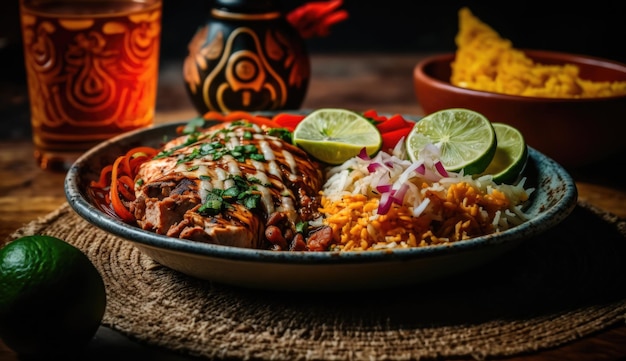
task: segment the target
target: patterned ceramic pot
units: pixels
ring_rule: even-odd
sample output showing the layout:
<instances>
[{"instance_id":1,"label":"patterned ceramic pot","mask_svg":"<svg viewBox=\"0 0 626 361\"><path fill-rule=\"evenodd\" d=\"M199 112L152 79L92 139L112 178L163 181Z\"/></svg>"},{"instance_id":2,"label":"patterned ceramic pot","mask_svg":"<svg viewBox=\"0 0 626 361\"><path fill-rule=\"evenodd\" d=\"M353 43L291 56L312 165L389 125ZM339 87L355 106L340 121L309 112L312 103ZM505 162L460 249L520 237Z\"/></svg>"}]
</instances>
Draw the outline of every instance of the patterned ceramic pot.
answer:
<instances>
[{"instance_id":1,"label":"patterned ceramic pot","mask_svg":"<svg viewBox=\"0 0 626 361\"><path fill-rule=\"evenodd\" d=\"M297 109L301 106L307 91L310 74L310 61L305 42L294 27L287 22L277 0L216 0L206 23L200 27L189 44L189 53L184 63L183 73L188 92L197 110L202 114L211 111L229 112L234 110L255 111L266 110Z\"/></svg>"}]
</instances>

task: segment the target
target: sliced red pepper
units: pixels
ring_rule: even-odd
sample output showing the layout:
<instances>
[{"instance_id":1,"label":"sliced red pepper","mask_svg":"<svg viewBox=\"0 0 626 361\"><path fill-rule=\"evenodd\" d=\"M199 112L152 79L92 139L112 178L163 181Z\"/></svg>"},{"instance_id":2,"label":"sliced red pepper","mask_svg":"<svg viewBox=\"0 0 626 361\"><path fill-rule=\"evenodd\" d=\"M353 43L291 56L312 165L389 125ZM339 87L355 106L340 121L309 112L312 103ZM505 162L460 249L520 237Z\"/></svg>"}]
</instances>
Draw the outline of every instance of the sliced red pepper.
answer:
<instances>
[{"instance_id":1,"label":"sliced red pepper","mask_svg":"<svg viewBox=\"0 0 626 361\"><path fill-rule=\"evenodd\" d=\"M328 1L317 1L306 3L288 13L286 17L289 23L297 29L302 38L306 39L316 37L323 37L329 34L331 26L348 18L348 11L339 9L343 3L343 0L332 0Z\"/></svg>"},{"instance_id":2,"label":"sliced red pepper","mask_svg":"<svg viewBox=\"0 0 626 361\"><path fill-rule=\"evenodd\" d=\"M378 116L377 111L373 109L368 109L361 114L364 116L370 118L374 118Z\"/></svg>"},{"instance_id":3,"label":"sliced red pepper","mask_svg":"<svg viewBox=\"0 0 626 361\"><path fill-rule=\"evenodd\" d=\"M112 206L115 212L120 218L126 222L132 222L135 220L134 216L128 209L121 198L119 191L120 187L124 187L124 185L120 183L120 177L124 176L118 173L120 163L124 161L125 156L118 156L114 162L111 175L111 185L109 193Z\"/></svg>"},{"instance_id":4,"label":"sliced red pepper","mask_svg":"<svg viewBox=\"0 0 626 361\"><path fill-rule=\"evenodd\" d=\"M388 150L393 149L401 139L409 134L413 127L407 127L401 128L388 132L381 133L382 141L382 150Z\"/></svg>"},{"instance_id":5,"label":"sliced red pepper","mask_svg":"<svg viewBox=\"0 0 626 361\"><path fill-rule=\"evenodd\" d=\"M206 120L225 121L224 116L221 112L215 111L209 111L205 113L204 112L203 117Z\"/></svg>"},{"instance_id":6,"label":"sliced red pepper","mask_svg":"<svg viewBox=\"0 0 626 361\"><path fill-rule=\"evenodd\" d=\"M112 164L106 166L101 170L100 175L100 176L97 182L96 181L92 181L91 183L91 187L96 188L103 188L107 187L110 183L110 179L113 166Z\"/></svg>"},{"instance_id":7,"label":"sliced red pepper","mask_svg":"<svg viewBox=\"0 0 626 361\"><path fill-rule=\"evenodd\" d=\"M371 109L363 112L362 115L367 118L371 119L375 121L375 124L378 124L387 120L387 116L379 115L376 110Z\"/></svg>"},{"instance_id":8,"label":"sliced red pepper","mask_svg":"<svg viewBox=\"0 0 626 361\"><path fill-rule=\"evenodd\" d=\"M214 120L224 122L229 122L241 120L244 120L259 126L264 126L268 128L279 128L279 126L269 118L260 115L256 115L246 111L236 111L238 110L223 114L219 112L215 111L209 111L203 114L203 118L207 120Z\"/></svg>"},{"instance_id":9,"label":"sliced red pepper","mask_svg":"<svg viewBox=\"0 0 626 361\"><path fill-rule=\"evenodd\" d=\"M401 129L413 125L398 114L395 114L383 122L378 124L377 127L381 133L389 132L397 129Z\"/></svg>"},{"instance_id":10,"label":"sliced red pepper","mask_svg":"<svg viewBox=\"0 0 626 361\"><path fill-rule=\"evenodd\" d=\"M279 113L272 118L273 121L281 127L283 127L293 131L302 119L306 118L306 115L297 114L283 113Z\"/></svg>"}]
</instances>

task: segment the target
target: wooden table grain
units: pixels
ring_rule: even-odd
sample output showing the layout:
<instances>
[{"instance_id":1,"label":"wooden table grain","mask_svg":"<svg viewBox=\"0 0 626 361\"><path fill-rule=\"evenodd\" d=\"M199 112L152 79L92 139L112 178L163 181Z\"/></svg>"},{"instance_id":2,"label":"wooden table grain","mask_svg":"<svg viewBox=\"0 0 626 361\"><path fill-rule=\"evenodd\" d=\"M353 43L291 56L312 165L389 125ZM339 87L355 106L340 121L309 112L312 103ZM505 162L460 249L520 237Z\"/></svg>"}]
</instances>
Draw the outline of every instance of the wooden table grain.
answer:
<instances>
[{"instance_id":1,"label":"wooden table grain","mask_svg":"<svg viewBox=\"0 0 626 361\"><path fill-rule=\"evenodd\" d=\"M359 110L374 109L384 112L422 115L421 108L415 98L411 76L414 64L426 54L401 54L397 55L363 54L347 54L335 55L313 54L312 59L312 77L303 108L338 107ZM29 136L24 136L25 132L14 131L18 136L6 135L0 138L0 241L4 240L14 231L25 224L56 209L66 201L63 186L65 174L43 171L37 167L33 158L33 147ZM569 170L576 181L580 199L626 219L626 184L615 174L626 165L626 154L616 154L599 163L583 168ZM530 360L535 361L569 360L574 361L609 361L626 360L626 324L620 324L601 332L576 340L557 348L504 359L512 361ZM135 359L168 360L199 360L192 357L181 356L173 352L139 344L112 330L102 326L84 353L89 360L106 360L115 358L119 361ZM180 72L181 63L162 64L159 80L157 123L189 119L196 115L184 89ZM10 90L4 89L7 84L0 82L0 95L9 95L12 102L0 102L4 113L8 114L7 103L17 109L9 114L21 114L17 121L26 122L28 117L23 114L26 108L25 84L14 84ZM0 341L0 360L17 361L18 357ZM28 124L11 124L15 119L5 119L0 119L4 129L28 129Z\"/></svg>"}]
</instances>

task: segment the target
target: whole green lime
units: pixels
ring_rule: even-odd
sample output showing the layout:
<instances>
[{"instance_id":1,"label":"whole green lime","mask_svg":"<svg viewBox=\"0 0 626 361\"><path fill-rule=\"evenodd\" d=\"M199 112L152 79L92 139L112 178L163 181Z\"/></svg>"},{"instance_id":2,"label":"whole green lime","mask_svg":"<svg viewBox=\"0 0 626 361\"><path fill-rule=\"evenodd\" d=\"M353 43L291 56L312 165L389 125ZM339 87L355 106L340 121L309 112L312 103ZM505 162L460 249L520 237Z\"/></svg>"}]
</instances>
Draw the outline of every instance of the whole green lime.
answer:
<instances>
[{"instance_id":1,"label":"whole green lime","mask_svg":"<svg viewBox=\"0 0 626 361\"><path fill-rule=\"evenodd\" d=\"M33 235L16 239L0 249L0 338L19 355L30 356L66 353L81 349L92 339L99 326L105 311L106 297L104 282L99 272L84 253L74 246L58 238L41 235Z\"/></svg>"}]
</instances>

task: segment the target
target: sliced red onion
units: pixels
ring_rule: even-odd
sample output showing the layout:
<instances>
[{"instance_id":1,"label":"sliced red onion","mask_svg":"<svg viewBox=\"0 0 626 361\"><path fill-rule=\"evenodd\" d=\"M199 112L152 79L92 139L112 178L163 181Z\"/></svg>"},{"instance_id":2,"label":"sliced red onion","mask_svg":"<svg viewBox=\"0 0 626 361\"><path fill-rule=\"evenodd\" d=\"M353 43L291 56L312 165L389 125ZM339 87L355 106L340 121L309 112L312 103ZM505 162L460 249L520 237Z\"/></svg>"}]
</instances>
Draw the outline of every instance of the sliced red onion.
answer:
<instances>
[{"instance_id":1,"label":"sliced red onion","mask_svg":"<svg viewBox=\"0 0 626 361\"><path fill-rule=\"evenodd\" d=\"M409 188L409 184L405 183L401 185L399 189L394 192L391 198L393 202L400 205L402 204L404 199L405 195Z\"/></svg>"},{"instance_id":2,"label":"sliced red onion","mask_svg":"<svg viewBox=\"0 0 626 361\"><path fill-rule=\"evenodd\" d=\"M388 172L384 172L378 179L375 185L377 190L381 192L387 192L391 190L392 189L392 185L390 182L390 177ZM377 188L381 186L381 189Z\"/></svg>"},{"instance_id":3,"label":"sliced red onion","mask_svg":"<svg viewBox=\"0 0 626 361\"><path fill-rule=\"evenodd\" d=\"M383 165L377 162L373 162L373 163L368 164L367 169L370 173L374 173L377 169L381 168Z\"/></svg>"},{"instance_id":4,"label":"sliced red onion","mask_svg":"<svg viewBox=\"0 0 626 361\"><path fill-rule=\"evenodd\" d=\"M380 184L376 186L376 190L382 193L386 193L391 191L392 189L392 185L390 184Z\"/></svg>"},{"instance_id":5,"label":"sliced red onion","mask_svg":"<svg viewBox=\"0 0 626 361\"><path fill-rule=\"evenodd\" d=\"M441 161L436 161L434 165L439 174L443 176L444 177L448 177L448 174L443 165Z\"/></svg>"},{"instance_id":6,"label":"sliced red onion","mask_svg":"<svg viewBox=\"0 0 626 361\"><path fill-rule=\"evenodd\" d=\"M408 166L398 178L399 179L395 182L398 184L402 184L406 182L409 178L411 173L419 168L425 164L421 161L417 161Z\"/></svg>"},{"instance_id":7,"label":"sliced red onion","mask_svg":"<svg viewBox=\"0 0 626 361\"><path fill-rule=\"evenodd\" d=\"M392 201L389 192L382 194L379 202L379 206L377 212L379 214L383 215L388 213L391 207Z\"/></svg>"},{"instance_id":8,"label":"sliced red onion","mask_svg":"<svg viewBox=\"0 0 626 361\"><path fill-rule=\"evenodd\" d=\"M358 155L358 157L364 160L368 160L372 159L370 157L367 153L367 151L366 147L363 147Z\"/></svg>"}]
</instances>

